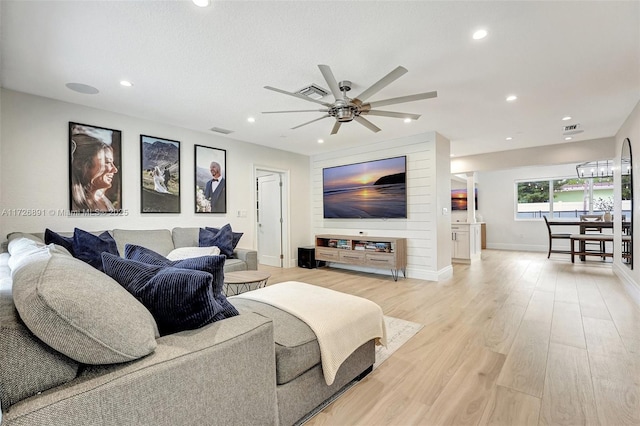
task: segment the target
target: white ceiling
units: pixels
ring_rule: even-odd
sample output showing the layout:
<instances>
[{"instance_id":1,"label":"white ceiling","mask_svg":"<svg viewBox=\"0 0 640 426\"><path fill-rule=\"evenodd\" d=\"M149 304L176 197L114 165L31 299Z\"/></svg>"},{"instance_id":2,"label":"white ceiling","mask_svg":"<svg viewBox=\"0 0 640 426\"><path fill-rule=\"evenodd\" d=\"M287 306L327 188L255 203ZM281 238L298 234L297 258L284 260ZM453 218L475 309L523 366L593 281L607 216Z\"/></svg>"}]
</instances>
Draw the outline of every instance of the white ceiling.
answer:
<instances>
[{"instance_id":1,"label":"white ceiling","mask_svg":"<svg viewBox=\"0 0 640 426\"><path fill-rule=\"evenodd\" d=\"M459 156L565 142L561 127L579 122L584 130L571 142L613 136L640 99L640 2L532 1L471 2L435 1L218 1L203 10L186 1L1 1L1 85L6 88L207 132L212 126L233 130L231 138L309 155L436 130L452 141L452 153ZM293 92L313 82L328 89L317 64L330 65L337 79L353 81L353 97L401 64L410 71L372 97L371 101L437 90L437 98L381 108L385 110L422 114L419 120L405 125L402 119L368 116L382 131L374 133L355 122L343 124L337 135L329 136L334 121L331 117L291 131L294 126L324 115L320 112L262 115L262 111L314 109L322 106L264 89L267 85ZM88 84L100 90L96 95L79 94L64 87L69 82ZM483 41L471 40L472 33L482 27L490 33ZM504 100L508 94L517 94L518 100L510 104ZM119 85L122 78L134 83L130 89ZM575 118L567 122L560 119L567 114ZM255 123L246 122L249 116L255 117ZM332 102L331 94L322 100Z\"/></svg>"}]
</instances>

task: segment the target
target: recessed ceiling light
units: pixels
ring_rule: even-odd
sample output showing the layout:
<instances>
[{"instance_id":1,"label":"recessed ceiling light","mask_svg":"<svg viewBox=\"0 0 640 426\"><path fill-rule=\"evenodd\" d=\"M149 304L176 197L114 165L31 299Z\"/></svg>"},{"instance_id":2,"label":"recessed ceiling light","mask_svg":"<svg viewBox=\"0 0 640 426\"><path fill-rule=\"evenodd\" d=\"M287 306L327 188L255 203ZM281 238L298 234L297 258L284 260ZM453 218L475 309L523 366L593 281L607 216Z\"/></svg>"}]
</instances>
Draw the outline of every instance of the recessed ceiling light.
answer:
<instances>
[{"instance_id":1,"label":"recessed ceiling light","mask_svg":"<svg viewBox=\"0 0 640 426\"><path fill-rule=\"evenodd\" d=\"M513 137L506 137L506 140L509 141L513 139Z\"/></svg>"},{"instance_id":2,"label":"recessed ceiling light","mask_svg":"<svg viewBox=\"0 0 640 426\"><path fill-rule=\"evenodd\" d=\"M479 40L485 38L487 35L488 34L486 30L482 29L480 29L473 33L473 36L472 36L474 40Z\"/></svg>"},{"instance_id":3,"label":"recessed ceiling light","mask_svg":"<svg viewBox=\"0 0 640 426\"><path fill-rule=\"evenodd\" d=\"M506 97L506 101L510 101L508 102L514 101L518 98L517 97L516 95L510 95Z\"/></svg>"},{"instance_id":4,"label":"recessed ceiling light","mask_svg":"<svg viewBox=\"0 0 640 426\"><path fill-rule=\"evenodd\" d=\"M192 0L192 1L196 6L201 7L208 7L210 4L210 0Z\"/></svg>"},{"instance_id":5,"label":"recessed ceiling light","mask_svg":"<svg viewBox=\"0 0 640 426\"><path fill-rule=\"evenodd\" d=\"M122 80L121 82L120 80L120 85L124 86L125 87L132 87L133 85L132 83L126 80Z\"/></svg>"},{"instance_id":6,"label":"recessed ceiling light","mask_svg":"<svg viewBox=\"0 0 640 426\"><path fill-rule=\"evenodd\" d=\"M99 90L95 87L84 84L78 83L68 83L64 85L69 89L79 93L86 94L95 94L99 93Z\"/></svg>"},{"instance_id":7,"label":"recessed ceiling light","mask_svg":"<svg viewBox=\"0 0 640 426\"><path fill-rule=\"evenodd\" d=\"M404 121L404 123L410 123L412 121L411 118L405 118Z\"/></svg>"},{"instance_id":8,"label":"recessed ceiling light","mask_svg":"<svg viewBox=\"0 0 640 426\"><path fill-rule=\"evenodd\" d=\"M318 139L317 143L318 142L320 144L324 143L324 140L322 139Z\"/></svg>"},{"instance_id":9,"label":"recessed ceiling light","mask_svg":"<svg viewBox=\"0 0 640 426\"><path fill-rule=\"evenodd\" d=\"M247 120L249 123L253 123L255 122L255 118L253 117L248 117Z\"/></svg>"},{"instance_id":10,"label":"recessed ceiling light","mask_svg":"<svg viewBox=\"0 0 640 426\"><path fill-rule=\"evenodd\" d=\"M451 153L450 156L451 157L455 157L455 154Z\"/></svg>"},{"instance_id":11,"label":"recessed ceiling light","mask_svg":"<svg viewBox=\"0 0 640 426\"><path fill-rule=\"evenodd\" d=\"M566 116L562 118L563 121L567 121L572 119L572 117L570 116Z\"/></svg>"},{"instance_id":12,"label":"recessed ceiling light","mask_svg":"<svg viewBox=\"0 0 640 426\"><path fill-rule=\"evenodd\" d=\"M563 139L566 140L569 141L567 140L572 140L572 137L570 136L568 136Z\"/></svg>"}]
</instances>

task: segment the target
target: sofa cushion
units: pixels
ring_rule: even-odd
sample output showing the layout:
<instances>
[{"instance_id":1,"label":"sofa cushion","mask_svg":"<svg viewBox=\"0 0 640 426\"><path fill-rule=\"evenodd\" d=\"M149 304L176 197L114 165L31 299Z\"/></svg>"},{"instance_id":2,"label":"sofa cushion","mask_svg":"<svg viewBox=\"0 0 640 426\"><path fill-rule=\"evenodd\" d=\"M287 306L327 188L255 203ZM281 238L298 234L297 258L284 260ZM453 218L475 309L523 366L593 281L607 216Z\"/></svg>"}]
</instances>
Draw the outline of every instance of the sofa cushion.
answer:
<instances>
[{"instance_id":1,"label":"sofa cushion","mask_svg":"<svg viewBox=\"0 0 640 426\"><path fill-rule=\"evenodd\" d=\"M174 261L181 260L191 258L205 256L209 256L220 255L220 249L214 246L212 247L180 247L173 250L165 257L169 260Z\"/></svg>"},{"instance_id":2,"label":"sofa cushion","mask_svg":"<svg viewBox=\"0 0 640 426\"><path fill-rule=\"evenodd\" d=\"M217 233L201 228L199 232L199 246L202 247L215 246L219 248L222 254L229 258L233 258L233 234L229 225L226 225L217 232Z\"/></svg>"},{"instance_id":3,"label":"sofa cushion","mask_svg":"<svg viewBox=\"0 0 640 426\"><path fill-rule=\"evenodd\" d=\"M147 230L134 230L114 229L112 232L118 248L119 253L124 253L126 243L127 244L132 244L146 247L164 256L168 254L174 249L174 245L171 231L167 229ZM192 247L198 244L190 244Z\"/></svg>"},{"instance_id":4,"label":"sofa cushion","mask_svg":"<svg viewBox=\"0 0 640 426\"><path fill-rule=\"evenodd\" d=\"M298 318L288 313L270 305L252 300L236 298L232 296L230 300L242 315L248 312L254 312L273 320L276 360L276 377L278 385L285 384L296 378L316 365L320 364L320 349L315 335L311 328Z\"/></svg>"},{"instance_id":5,"label":"sofa cushion","mask_svg":"<svg viewBox=\"0 0 640 426\"><path fill-rule=\"evenodd\" d=\"M225 264L225 260L224 256L203 256L174 261L172 261L149 249L144 247L129 244L125 246L125 258L160 266L167 266L210 273L212 277L212 289L214 298L222 308L221 312L214 320L218 320L238 315L238 311L227 299L223 292L224 282L224 273L223 268Z\"/></svg>"},{"instance_id":6,"label":"sofa cushion","mask_svg":"<svg viewBox=\"0 0 640 426\"><path fill-rule=\"evenodd\" d=\"M0 404L4 410L19 401L43 391L68 382L76 377L78 370L78 363L50 347L33 335L20 319L14 304L9 279L6 269L0 276L0 281L5 284L0 285Z\"/></svg>"},{"instance_id":7,"label":"sofa cushion","mask_svg":"<svg viewBox=\"0 0 640 426\"><path fill-rule=\"evenodd\" d=\"M89 364L106 364L130 361L148 354L156 348L157 328L152 316L147 309L111 278L85 263L69 256L53 254L47 259L38 258L13 274L13 295L15 304L21 318L34 335L58 351L79 362Z\"/></svg>"},{"instance_id":8,"label":"sofa cushion","mask_svg":"<svg viewBox=\"0 0 640 426\"><path fill-rule=\"evenodd\" d=\"M212 275L207 272L197 271L168 266L154 265L134 260L124 259L104 252L103 256L104 270L146 306L155 318L161 335L173 334L180 331L196 329L220 319L224 319L222 313L223 309L213 296L212 283Z\"/></svg>"},{"instance_id":9,"label":"sofa cushion","mask_svg":"<svg viewBox=\"0 0 640 426\"><path fill-rule=\"evenodd\" d=\"M118 255L118 250L114 238L106 231L98 235L93 234L75 227L73 239L73 256L85 262L100 271L103 272L101 253L106 252Z\"/></svg>"}]
</instances>

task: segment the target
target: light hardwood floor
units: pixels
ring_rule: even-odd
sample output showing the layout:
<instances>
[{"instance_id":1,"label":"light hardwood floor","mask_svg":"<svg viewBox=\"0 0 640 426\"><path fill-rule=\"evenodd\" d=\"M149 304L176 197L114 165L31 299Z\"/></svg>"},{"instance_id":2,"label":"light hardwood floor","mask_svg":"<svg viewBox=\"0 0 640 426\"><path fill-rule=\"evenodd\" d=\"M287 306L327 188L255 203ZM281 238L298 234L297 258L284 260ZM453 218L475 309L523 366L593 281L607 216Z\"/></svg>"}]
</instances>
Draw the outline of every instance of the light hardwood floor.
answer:
<instances>
[{"instance_id":1,"label":"light hardwood floor","mask_svg":"<svg viewBox=\"0 0 640 426\"><path fill-rule=\"evenodd\" d=\"M547 259L546 254L484 250L482 261L467 265L454 265L454 276L443 283L401 278L395 282L388 276L347 271L334 268L311 269L259 267L272 274L268 284L291 280L301 281L364 297L378 303L386 315L424 324L424 328L377 369L310 421L309 425L581 425L640 425L640 308L624 291L610 264L591 262L572 264L560 254Z\"/></svg>"}]
</instances>

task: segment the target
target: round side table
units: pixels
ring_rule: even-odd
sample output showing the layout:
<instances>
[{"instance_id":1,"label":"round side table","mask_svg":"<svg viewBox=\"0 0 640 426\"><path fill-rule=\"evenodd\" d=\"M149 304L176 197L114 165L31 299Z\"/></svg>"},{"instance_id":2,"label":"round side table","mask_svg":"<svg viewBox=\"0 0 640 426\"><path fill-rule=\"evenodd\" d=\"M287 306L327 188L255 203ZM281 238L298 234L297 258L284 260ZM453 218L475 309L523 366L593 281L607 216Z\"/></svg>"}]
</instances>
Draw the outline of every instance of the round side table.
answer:
<instances>
[{"instance_id":1,"label":"round side table","mask_svg":"<svg viewBox=\"0 0 640 426\"><path fill-rule=\"evenodd\" d=\"M238 295L239 294L266 286L270 274L260 271L250 270L252 271L238 271L225 273L223 291L226 296Z\"/></svg>"}]
</instances>

